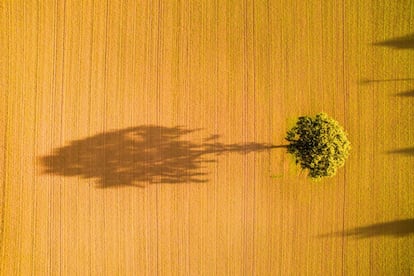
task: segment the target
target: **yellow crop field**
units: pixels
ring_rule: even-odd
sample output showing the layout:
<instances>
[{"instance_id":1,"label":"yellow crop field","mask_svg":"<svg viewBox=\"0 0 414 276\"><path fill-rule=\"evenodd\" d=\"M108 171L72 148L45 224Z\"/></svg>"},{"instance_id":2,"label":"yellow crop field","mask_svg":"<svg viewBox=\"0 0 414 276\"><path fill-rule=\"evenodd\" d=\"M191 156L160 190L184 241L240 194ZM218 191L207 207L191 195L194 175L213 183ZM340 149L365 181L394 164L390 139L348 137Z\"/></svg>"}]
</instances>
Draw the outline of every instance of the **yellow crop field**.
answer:
<instances>
[{"instance_id":1,"label":"yellow crop field","mask_svg":"<svg viewBox=\"0 0 414 276\"><path fill-rule=\"evenodd\" d=\"M31 1L2 0L0 7L0 275L414 275L414 0L365 0L317 1L285 0L200 0L178 1L57 0ZM313 183L296 166L283 147L286 132L299 115L315 115L323 110L346 128L352 147L350 157L335 177Z\"/></svg>"}]
</instances>

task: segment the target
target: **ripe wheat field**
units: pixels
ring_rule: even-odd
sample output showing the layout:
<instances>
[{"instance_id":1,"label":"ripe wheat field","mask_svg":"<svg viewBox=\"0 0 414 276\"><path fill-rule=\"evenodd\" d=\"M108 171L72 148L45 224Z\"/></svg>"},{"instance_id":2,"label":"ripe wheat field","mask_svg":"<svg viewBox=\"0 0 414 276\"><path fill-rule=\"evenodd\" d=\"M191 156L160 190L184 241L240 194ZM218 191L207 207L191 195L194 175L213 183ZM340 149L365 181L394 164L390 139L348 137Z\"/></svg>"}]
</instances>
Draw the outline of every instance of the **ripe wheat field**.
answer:
<instances>
[{"instance_id":1,"label":"ripe wheat field","mask_svg":"<svg viewBox=\"0 0 414 276\"><path fill-rule=\"evenodd\" d=\"M392 1L344 0L339 1L243 0L136 1L96 0L4 1L0 5L0 275L414 275L414 65L414 2L409 0ZM335 177L316 183L310 181L295 165L284 149L269 147L285 144L284 135L298 115L311 115L324 111L341 123L347 131L352 145L351 156Z\"/></svg>"}]
</instances>

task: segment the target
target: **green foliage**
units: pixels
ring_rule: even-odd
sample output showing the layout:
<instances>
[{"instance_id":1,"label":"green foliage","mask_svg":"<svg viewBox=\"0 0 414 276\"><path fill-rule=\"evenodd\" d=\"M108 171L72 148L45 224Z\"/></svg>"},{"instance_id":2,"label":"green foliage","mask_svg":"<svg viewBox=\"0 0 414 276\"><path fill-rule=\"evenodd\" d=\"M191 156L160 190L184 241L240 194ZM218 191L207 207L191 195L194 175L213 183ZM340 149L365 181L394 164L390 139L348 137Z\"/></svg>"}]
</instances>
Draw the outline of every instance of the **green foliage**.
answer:
<instances>
[{"instance_id":1,"label":"green foliage","mask_svg":"<svg viewBox=\"0 0 414 276\"><path fill-rule=\"evenodd\" d=\"M286 140L290 142L288 146L288 152L295 157L296 163L300 165L302 169L307 169L312 180L320 180L321 178L334 176L338 168L343 166L345 161L349 154L350 148L350 143L344 130L337 122L324 113L320 113L313 117L304 116L299 118L295 126L287 132Z\"/></svg>"}]
</instances>

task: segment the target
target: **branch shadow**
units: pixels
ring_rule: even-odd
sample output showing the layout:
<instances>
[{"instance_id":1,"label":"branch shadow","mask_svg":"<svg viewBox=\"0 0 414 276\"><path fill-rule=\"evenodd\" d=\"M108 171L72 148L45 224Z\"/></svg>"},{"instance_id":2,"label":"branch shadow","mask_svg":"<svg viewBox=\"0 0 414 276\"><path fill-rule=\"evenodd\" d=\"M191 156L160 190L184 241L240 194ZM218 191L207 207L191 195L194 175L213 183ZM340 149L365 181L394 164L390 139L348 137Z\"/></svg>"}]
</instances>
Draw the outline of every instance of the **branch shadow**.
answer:
<instances>
[{"instance_id":1,"label":"branch shadow","mask_svg":"<svg viewBox=\"0 0 414 276\"><path fill-rule=\"evenodd\" d=\"M396 49L414 49L414 33L403 36L394 38L380 42L377 42L372 45L378 46L382 46L389 47Z\"/></svg>"},{"instance_id":2,"label":"branch shadow","mask_svg":"<svg viewBox=\"0 0 414 276\"><path fill-rule=\"evenodd\" d=\"M50 174L64 176L76 176L87 179L95 179L99 188L105 188L113 186L128 185L143 187L147 184L166 183L208 183L207 172L202 170L208 163L217 162L217 156L229 153L247 154L251 152L258 152L285 146L278 146L262 143L225 144L218 142L220 135L212 135L206 138L200 143L193 142L183 138L184 136L201 129L187 129L180 127L167 127L151 125L144 125L135 127L101 133L87 138L73 141L68 145L54 149L52 154L39 157L43 174Z\"/></svg>"},{"instance_id":3,"label":"branch shadow","mask_svg":"<svg viewBox=\"0 0 414 276\"><path fill-rule=\"evenodd\" d=\"M414 147L410 147L412 148L406 148L398 149L386 152L389 154L397 154L410 155L414 155Z\"/></svg>"},{"instance_id":4,"label":"branch shadow","mask_svg":"<svg viewBox=\"0 0 414 276\"><path fill-rule=\"evenodd\" d=\"M396 238L410 235L414 234L414 219L406 219L402 220L398 220L385 223L379 223L357 228L351 229L347 231L321 235L317 236L320 238L329 237L340 237L345 236L352 237L358 239L369 238L377 236L391 236Z\"/></svg>"}]
</instances>

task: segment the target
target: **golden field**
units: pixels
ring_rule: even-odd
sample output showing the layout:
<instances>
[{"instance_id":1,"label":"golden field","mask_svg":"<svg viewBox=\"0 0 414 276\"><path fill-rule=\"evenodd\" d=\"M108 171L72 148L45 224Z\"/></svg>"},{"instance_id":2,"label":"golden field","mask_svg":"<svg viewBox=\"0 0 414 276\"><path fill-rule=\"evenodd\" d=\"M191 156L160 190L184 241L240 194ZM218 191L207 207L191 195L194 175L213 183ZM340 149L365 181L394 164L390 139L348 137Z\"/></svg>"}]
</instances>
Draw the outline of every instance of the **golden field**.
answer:
<instances>
[{"instance_id":1,"label":"golden field","mask_svg":"<svg viewBox=\"0 0 414 276\"><path fill-rule=\"evenodd\" d=\"M1 275L402 275L414 275L414 65L414 2L409 0L391 1L290 1L286 0L226 1L126 1L75 0L19 1L5 0L0 2L0 223ZM341 123L348 133L353 148L350 157L334 178L315 183L296 167L283 148L269 149L273 145L283 145L286 131L298 115L312 115L323 110Z\"/></svg>"}]
</instances>

